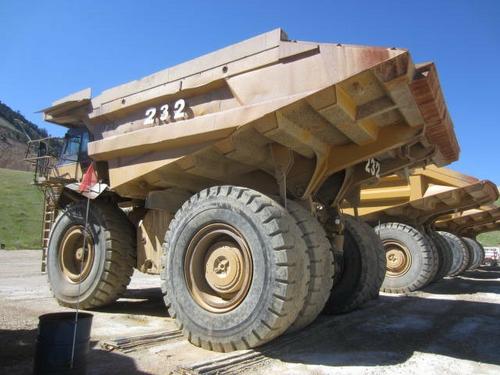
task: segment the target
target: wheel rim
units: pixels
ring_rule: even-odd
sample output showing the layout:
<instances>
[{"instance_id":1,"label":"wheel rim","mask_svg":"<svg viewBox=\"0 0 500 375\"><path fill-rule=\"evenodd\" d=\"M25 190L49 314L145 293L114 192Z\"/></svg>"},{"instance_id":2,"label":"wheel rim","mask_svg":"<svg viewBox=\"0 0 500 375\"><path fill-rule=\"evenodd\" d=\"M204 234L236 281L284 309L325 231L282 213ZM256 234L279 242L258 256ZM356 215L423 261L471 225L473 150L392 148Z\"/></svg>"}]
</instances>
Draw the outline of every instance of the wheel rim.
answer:
<instances>
[{"instance_id":1,"label":"wheel rim","mask_svg":"<svg viewBox=\"0 0 500 375\"><path fill-rule=\"evenodd\" d=\"M393 277L399 277L407 273L410 268L412 263L412 259L411 254L408 248L402 243L398 241L384 241L384 245L386 252L386 259L387 263L386 270L386 276Z\"/></svg>"},{"instance_id":2,"label":"wheel rim","mask_svg":"<svg viewBox=\"0 0 500 375\"><path fill-rule=\"evenodd\" d=\"M184 262L184 273L187 286L191 295L197 304L206 310L217 313L223 313L235 309L245 299L251 284L253 276L253 264L249 246L240 232L230 225L223 223L212 223L198 230L189 243Z\"/></svg>"},{"instance_id":3,"label":"wheel rim","mask_svg":"<svg viewBox=\"0 0 500 375\"><path fill-rule=\"evenodd\" d=\"M95 252L94 244L91 236L88 232L86 240L86 251L83 250L84 227L79 225L70 227L66 232L60 244L58 253L60 269L65 277L72 283L77 283L86 279L90 272L94 260Z\"/></svg>"}]
</instances>

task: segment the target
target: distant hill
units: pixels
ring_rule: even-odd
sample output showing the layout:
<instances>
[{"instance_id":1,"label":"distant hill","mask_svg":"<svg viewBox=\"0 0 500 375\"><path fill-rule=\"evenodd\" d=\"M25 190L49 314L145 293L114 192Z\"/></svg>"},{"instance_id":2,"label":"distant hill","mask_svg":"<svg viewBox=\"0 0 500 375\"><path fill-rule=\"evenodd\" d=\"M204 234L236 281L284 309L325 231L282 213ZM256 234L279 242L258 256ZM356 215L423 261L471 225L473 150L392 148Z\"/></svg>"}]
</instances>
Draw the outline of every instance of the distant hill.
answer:
<instances>
[{"instance_id":1,"label":"distant hill","mask_svg":"<svg viewBox=\"0 0 500 375\"><path fill-rule=\"evenodd\" d=\"M23 161L27 148L27 143L29 139L36 140L36 139L45 138L49 136L46 130L36 125L28 120L20 113L12 109L4 103L0 102L0 168L30 171L31 167L29 163ZM57 155L63 143L59 140L51 143L51 148L50 152Z\"/></svg>"},{"instance_id":2,"label":"distant hill","mask_svg":"<svg viewBox=\"0 0 500 375\"><path fill-rule=\"evenodd\" d=\"M7 249L39 249L41 246L41 235L43 203L43 194L37 187L32 184L33 178L33 174L30 172L9 170L0 168L0 212L2 216L0 220L0 248L2 244Z\"/></svg>"}]
</instances>

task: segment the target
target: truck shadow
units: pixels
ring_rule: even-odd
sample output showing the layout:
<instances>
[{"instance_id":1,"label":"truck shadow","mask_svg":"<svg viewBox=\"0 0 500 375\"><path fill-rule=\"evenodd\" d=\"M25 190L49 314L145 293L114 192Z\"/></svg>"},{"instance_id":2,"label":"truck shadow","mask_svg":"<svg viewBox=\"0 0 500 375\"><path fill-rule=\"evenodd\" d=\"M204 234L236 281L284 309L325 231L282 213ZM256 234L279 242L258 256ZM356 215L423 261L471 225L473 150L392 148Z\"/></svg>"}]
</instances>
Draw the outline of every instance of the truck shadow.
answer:
<instances>
[{"instance_id":1,"label":"truck shadow","mask_svg":"<svg viewBox=\"0 0 500 375\"><path fill-rule=\"evenodd\" d=\"M144 315L158 317L169 317L167 309L163 301L163 296L160 288L154 288L132 289L127 289L124 295L114 303L110 305L94 309L92 310L100 312L135 315Z\"/></svg>"},{"instance_id":2,"label":"truck shadow","mask_svg":"<svg viewBox=\"0 0 500 375\"><path fill-rule=\"evenodd\" d=\"M459 276L454 278L446 278L432 284L422 289L423 292L433 294L461 295L464 294L487 293L493 293L500 294L500 281L489 280L485 279L471 279ZM467 275L462 275L467 277Z\"/></svg>"},{"instance_id":3,"label":"truck shadow","mask_svg":"<svg viewBox=\"0 0 500 375\"><path fill-rule=\"evenodd\" d=\"M365 308L349 314L334 316L322 316L311 326L296 334L296 338L289 343L282 349L273 350L273 346L279 348L280 341L288 340L292 335L286 335L261 349L264 356L287 362L331 366L377 366L402 364L416 352L437 354L455 358L499 365L498 346L500 342L500 326L497 321L500 314L500 304L420 298L413 296L381 296L377 301L373 301Z\"/></svg>"},{"instance_id":4,"label":"truck shadow","mask_svg":"<svg viewBox=\"0 0 500 375\"><path fill-rule=\"evenodd\" d=\"M0 373L13 375L20 374L31 374L33 371L33 360L36 349L36 338L38 333L38 329L18 329L14 330L0 329L0 341L2 344L0 359ZM117 353L100 350L95 350L97 342L91 341L91 349L87 358L87 366L91 373L114 374L139 374L148 375L148 373L140 371L137 367L133 359Z\"/></svg>"},{"instance_id":5,"label":"truck shadow","mask_svg":"<svg viewBox=\"0 0 500 375\"><path fill-rule=\"evenodd\" d=\"M482 267L473 271L468 271L454 278L445 278L429 285L422 290L427 293L436 294L458 294L491 293L495 293L500 294L500 272L492 267Z\"/></svg>"},{"instance_id":6,"label":"truck shadow","mask_svg":"<svg viewBox=\"0 0 500 375\"><path fill-rule=\"evenodd\" d=\"M500 271L496 271L484 269L477 269L477 270L465 272L461 275L469 278L482 279L500 279Z\"/></svg>"}]
</instances>

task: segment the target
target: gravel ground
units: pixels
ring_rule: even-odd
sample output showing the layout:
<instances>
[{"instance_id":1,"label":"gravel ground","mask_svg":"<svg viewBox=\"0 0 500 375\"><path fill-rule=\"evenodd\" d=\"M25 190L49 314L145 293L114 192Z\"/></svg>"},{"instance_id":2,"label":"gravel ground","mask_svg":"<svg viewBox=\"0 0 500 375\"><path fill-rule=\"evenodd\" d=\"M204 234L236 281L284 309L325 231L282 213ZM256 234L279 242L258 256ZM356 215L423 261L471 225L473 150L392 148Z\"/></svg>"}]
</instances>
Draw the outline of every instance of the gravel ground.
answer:
<instances>
[{"instance_id":1,"label":"gravel ground","mask_svg":"<svg viewBox=\"0 0 500 375\"><path fill-rule=\"evenodd\" d=\"M348 314L331 317L322 316L309 328L297 334L283 337L263 348L250 352L251 356L257 358L252 364L245 363L224 368L239 373L262 374L272 373L287 374L329 374L341 371L345 374L424 374L428 373L453 374L500 374L500 268L483 268L458 278L441 280L420 292L400 296L384 295L361 310ZM120 350L106 351L101 349L101 343L118 338L150 334L161 331L175 331L175 324L168 316L162 301L158 277L135 273L125 297L109 307L92 312L94 316L91 344L93 348L88 359L89 374L168 374L172 372L193 371L193 364L205 364L222 359L228 359L228 355L210 352L194 347L181 338L156 343L151 346L140 345L132 352L124 353ZM0 251L0 373L23 374L31 372L39 314L68 310L59 306L52 297L44 275L39 273L40 251ZM236 352L230 355L248 355Z\"/></svg>"}]
</instances>

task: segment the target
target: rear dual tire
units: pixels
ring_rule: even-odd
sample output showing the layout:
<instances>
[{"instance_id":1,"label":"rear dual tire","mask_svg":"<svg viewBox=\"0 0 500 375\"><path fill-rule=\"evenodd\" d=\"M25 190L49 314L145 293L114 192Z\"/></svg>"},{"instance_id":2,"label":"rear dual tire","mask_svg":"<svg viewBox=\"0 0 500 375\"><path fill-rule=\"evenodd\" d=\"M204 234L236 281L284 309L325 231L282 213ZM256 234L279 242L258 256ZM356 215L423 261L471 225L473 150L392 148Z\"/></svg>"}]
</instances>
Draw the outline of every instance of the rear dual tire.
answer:
<instances>
[{"instance_id":1,"label":"rear dual tire","mask_svg":"<svg viewBox=\"0 0 500 375\"><path fill-rule=\"evenodd\" d=\"M463 240L467 246L470 254L470 258L467 270L470 271L476 270L482 263L484 260L484 251L481 245L476 241L470 238L462 237L462 241Z\"/></svg>"},{"instance_id":2,"label":"rear dual tire","mask_svg":"<svg viewBox=\"0 0 500 375\"><path fill-rule=\"evenodd\" d=\"M325 307L324 312L328 314L334 314L345 313L357 309L370 300L378 297L380 288L385 274L385 258L382 243L372 228L366 224L348 215L342 217L344 224L344 248L341 256L338 256L334 261L340 266L338 267L340 274L336 276L336 281Z\"/></svg>"},{"instance_id":3,"label":"rear dual tire","mask_svg":"<svg viewBox=\"0 0 500 375\"><path fill-rule=\"evenodd\" d=\"M435 246L437 251L438 259L438 269L435 276L432 281L436 282L442 279L447 276L450 271L452 265L453 259L453 254L451 249L447 241L438 233L434 231L430 231L429 235Z\"/></svg>"},{"instance_id":4,"label":"rear dual tire","mask_svg":"<svg viewBox=\"0 0 500 375\"><path fill-rule=\"evenodd\" d=\"M308 324L314 313L309 313L309 308L303 309L307 301L316 300L309 287L310 271L308 248L296 220L285 209L270 198L251 189L229 186L219 186L204 190L190 198L176 214L167 231L162 259L161 283L165 302L170 313L191 343L206 349L225 352L259 346L280 335L292 326L299 316L301 326ZM218 232L210 229L216 223L223 229ZM200 275L189 271L204 268L205 272ZM186 267L186 259L193 259ZM220 268L221 263L228 266L224 269ZM203 255L192 258L195 253Z\"/></svg>"},{"instance_id":5,"label":"rear dual tire","mask_svg":"<svg viewBox=\"0 0 500 375\"><path fill-rule=\"evenodd\" d=\"M322 226L312 214L298 203L291 201L287 201L287 207L288 211L295 221L301 232L302 237L305 242L310 263L310 280L304 304L295 321L288 330L288 332L295 332L311 324L322 311L330 296L333 283L333 279L335 270L334 265L333 250L326 233Z\"/></svg>"},{"instance_id":6,"label":"rear dual tire","mask_svg":"<svg viewBox=\"0 0 500 375\"><path fill-rule=\"evenodd\" d=\"M448 274L448 276L456 276L464 272L467 268L469 264L470 260L470 252L465 243L461 238L451 233L447 232L440 231L436 233L439 233L447 241L452 251L453 256L452 265Z\"/></svg>"}]
</instances>

